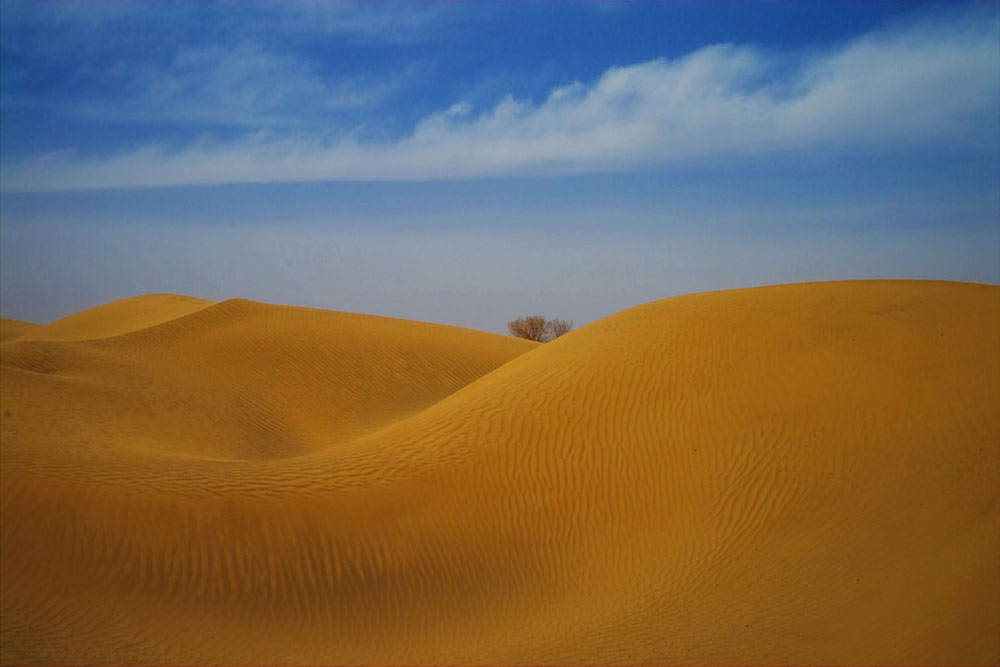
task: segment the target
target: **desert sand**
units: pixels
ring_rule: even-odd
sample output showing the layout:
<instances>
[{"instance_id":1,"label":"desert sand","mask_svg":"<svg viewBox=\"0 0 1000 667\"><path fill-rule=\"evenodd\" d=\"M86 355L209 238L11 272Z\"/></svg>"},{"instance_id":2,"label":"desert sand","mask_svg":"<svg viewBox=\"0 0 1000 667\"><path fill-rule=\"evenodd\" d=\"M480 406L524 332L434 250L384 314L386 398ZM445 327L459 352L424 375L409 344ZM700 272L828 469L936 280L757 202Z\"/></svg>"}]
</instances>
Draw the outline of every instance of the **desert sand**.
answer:
<instances>
[{"instance_id":1,"label":"desert sand","mask_svg":"<svg viewBox=\"0 0 1000 667\"><path fill-rule=\"evenodd\" d=\"M6 342L22 336L31 330L40 326L34 323L18 320L6 318L0 318L0 342Z\"/></svg>"},{"instance_id":2,"label":"desert sand","mask_svg":"<svg viewBox=\"0 0 1000 667\"><path fill-rule=\"evenodd\" d=\"M84 340L111 337L146 328L193 313L214 303L207 300L173 294L154 294L128 298L73 314L44 326L31 325L31 329L22 333L19 337L25 340Z\"/></svg>"},{"instance_id":3,"label":"desert sand","mask_svg":"<svg viewBox=\"0 0 1000 667\"><path fill-rule=\"evenodd\" d=\"M3 663L513 663L996 664L1000 654L1000 286L924 281L855 281L745 289L669 298L620 312L543 345L448 326L234 300L217 303L168 295L130 298L35 328L5 320L2 365L0 656Z\"/></svg>"}]
</instances>

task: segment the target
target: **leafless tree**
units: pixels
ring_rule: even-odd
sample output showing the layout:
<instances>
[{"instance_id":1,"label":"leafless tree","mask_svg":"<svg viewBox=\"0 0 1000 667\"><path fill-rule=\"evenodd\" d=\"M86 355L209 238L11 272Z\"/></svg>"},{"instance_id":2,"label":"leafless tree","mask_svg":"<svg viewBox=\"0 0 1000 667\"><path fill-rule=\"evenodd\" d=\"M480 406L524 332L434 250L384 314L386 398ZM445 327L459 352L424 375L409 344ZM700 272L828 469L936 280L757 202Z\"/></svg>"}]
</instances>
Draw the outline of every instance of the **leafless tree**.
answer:
<instances>
[{"instance_id":1,"label":"leafless tree","mask_svg":"<svg viewBox=\"0 0 1000 667\"><path fill-rule=\"evenodd\" d=\"M552 319L545 324L549 335L549 340L557 338L569 332L573 325L574 322L560 319Z\"/></svg>"},{"instance_id":2,"label":"leafless tree","mask_svg":"<svg viewBox=\"0 0 1000 667\"><path fill-rule=\"evenodd\" d=\"M541 315L526 315L518 318L508 323L508 330L511 335L529 340L540 342L547 342L565 334L572 328L572 321L568 321L559 319L547 320Z\"/></svg>"},{"instance_id":3,"label":"leafless tree","mask_svg":"<svg viewBox=\"0 0 1000 667\"><path fill-rule=\"evenodd\" d=\"M546 334L546 322L545 318L539 315L526 315L518 318L508 323L508 331L513 336L539 342L544 342Z\"/></svg>"}]
</instances>

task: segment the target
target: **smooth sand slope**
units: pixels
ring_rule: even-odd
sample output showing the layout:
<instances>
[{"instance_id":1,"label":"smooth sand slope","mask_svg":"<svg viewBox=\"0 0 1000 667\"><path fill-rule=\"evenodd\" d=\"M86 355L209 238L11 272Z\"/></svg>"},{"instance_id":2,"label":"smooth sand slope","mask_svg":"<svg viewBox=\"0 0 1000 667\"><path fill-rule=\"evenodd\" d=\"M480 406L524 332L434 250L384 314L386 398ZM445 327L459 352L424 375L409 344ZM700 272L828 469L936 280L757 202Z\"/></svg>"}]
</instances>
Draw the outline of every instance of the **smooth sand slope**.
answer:
<instances>
[{"instance_id":1,"label":"smooth sand slope","mask_svg":"<svg viewBox=\"0 0 1000 667\"><path fill-rule=\"evenodd\" d=\"M38 327L38 324L7 318L0 318L0 342L7 342L13 340Z\"/></svg>"},{"instance_id":2,"label":"smooth sand slope","mask_svg":"<svg viewBox=\"0 0 1000 667\"><path fill-rule=\"evenodd\" d=\"M2 350L2 536L0 646L3 662L198 663L998 663L1000 651L1000 287L954 283L872 281L810 284L701 294L658 301L614 315L543 346L430 324L229 301L120 336L95 340L14 340Z\"/></svg>"},{"instance_id":3,"label":"smooth sand slope","mask_svg":"<svg viewBox=\"0 0 1000 667\"><path fill-rule=\"evenodd\" d=\"M388 318L262 304L238 299L201 307L189 315L171 319L178 303L158 295L123 300L89 310L32 331L3 347L2 375L5 407L15 408L4 428L17 428L17 441L50 443L64 457L89 456L91 451L161 458L170 455L233 460L261 460L291 457L346 442L426 408L538 344L482 332ZM104 339L82 340L97 330L128 330L142 319L159 324ZM43 332L58 325L61 341ZM139 316L144 299L147 306L145 316ZM123 312L123 323L112 317Z\"/></svg>"},{"instance_id":4,"label":"smooth sand slope","mask_svg":"<svg viewBox=\"0 0 1000 667\"><path fill-rule=\"evenodd\" d=\"M123 299L73 314L43 326L37 326L21 334L20 338L24 340L84 340L111 337L146 328L196 312L213 304L211 301L186 296L169 294L154 294Z\"/></svg>"}]
</instances>

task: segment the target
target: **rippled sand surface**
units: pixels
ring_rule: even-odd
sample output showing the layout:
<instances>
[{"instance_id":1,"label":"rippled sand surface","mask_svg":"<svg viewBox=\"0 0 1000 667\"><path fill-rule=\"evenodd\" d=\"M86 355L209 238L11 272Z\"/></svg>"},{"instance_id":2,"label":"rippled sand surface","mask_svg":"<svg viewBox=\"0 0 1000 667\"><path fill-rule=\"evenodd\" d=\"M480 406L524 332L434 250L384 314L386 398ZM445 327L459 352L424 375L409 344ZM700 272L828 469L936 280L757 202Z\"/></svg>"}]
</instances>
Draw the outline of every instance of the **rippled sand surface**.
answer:
<instances>
[{"instance_id":1,"label":"rippled sand surface","mask_svg":"<svg viewBox=\"0 0 1000 667\"><path fill-rule=\"evenodd\" d=\"M43 327L4 319L0 363L0 514L0 659L11 663L701 663L996 664L1000 651L1000 287L919 281L861 281L768 287L672 297L615 314L545 345L433 324L233 300L217 303L170 295L138 297L91 309Z\"/></svg>"}]
</instances>

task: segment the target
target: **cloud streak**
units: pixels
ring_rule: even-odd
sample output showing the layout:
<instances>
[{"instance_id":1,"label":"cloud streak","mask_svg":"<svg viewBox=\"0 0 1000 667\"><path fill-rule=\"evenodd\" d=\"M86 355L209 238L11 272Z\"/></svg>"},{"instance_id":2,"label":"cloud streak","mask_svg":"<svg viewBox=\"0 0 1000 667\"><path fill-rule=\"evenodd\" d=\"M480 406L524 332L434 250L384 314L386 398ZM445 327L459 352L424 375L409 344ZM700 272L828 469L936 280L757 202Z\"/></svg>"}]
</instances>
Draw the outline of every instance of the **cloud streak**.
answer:
<instances>
[{"instance_id":1,"label":"cloud streak","mask_svg":"<svg viewBox=\"0 0 1000 667\"><path fill-rule=\"evenodd\" d=\"M750 46L715 45L674 60L660 59L609 69L594 82L576 82L554 89L541 101L506 97L490 108L477 109L462 100L417 122L410 132L396 141L371 142L349 133L331 140L328 132L316 127L291 132L255 131L229 143L203 139L179 148L153 144L110 156L85 156L68 150L2 166L2 188L9 191L82 189L172 185L335 180L438 180L501 176L608 172L656 166L681 166L773 156L792 151L830 150L851 153L932 147L1000 152L1000 24L994 15L976 10L897 25L823 52L776 55ZM262 73L241 69L231 73L226 99L240 99L239 91L265 108L278 97L253 98L254 90L281 79L279 70ZM280 68L280 62L269 58L267 65ZM349 93L340 103L354 104ZM170 82L183 90L183 80Z\"/></svg>"},{"instance_id":2,"label":"cloud streak","mask_svg":"<svg viewBox=\"0 0 1000 667\"><path fill-rule=\"evenodd\" d=\"M293 127L313 124L340 111L371 108L410 83L415 67L378 79L363 76L327 78L314 69L310 61L302 57L265 50L256 42L244 40L229 46L216 45L180 48L166 67L155 67L149 63L119 66L117 75L129 93L123 98L96 100L81 105L82 113L104 120L179 122L250 127Z\"/></svg>"}]
</instances>

